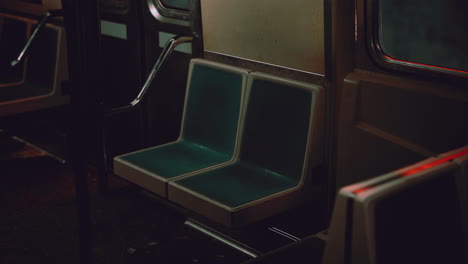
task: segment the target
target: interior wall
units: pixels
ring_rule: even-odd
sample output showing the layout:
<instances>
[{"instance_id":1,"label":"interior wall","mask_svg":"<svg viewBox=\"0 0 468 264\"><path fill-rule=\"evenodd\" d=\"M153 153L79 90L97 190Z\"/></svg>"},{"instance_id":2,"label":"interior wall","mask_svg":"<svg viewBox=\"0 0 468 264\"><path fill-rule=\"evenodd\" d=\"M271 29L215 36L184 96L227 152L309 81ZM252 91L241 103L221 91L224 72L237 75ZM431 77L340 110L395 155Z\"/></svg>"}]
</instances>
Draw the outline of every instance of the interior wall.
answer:
<instances>
[{"instance_id":1,"label":"interior wall","mask_svg":"<svg viewBox=\"0 0 468 264\"><path fill-rule=\"evenodd\" d=\"M61 0L43 0L43 5L45 10L60 9L62 7L61 2Z\"/></svg>"},{"instance_id":2,"label":"interior wall","mask_svg":"<svg viewBox=\"0 0 468 264\"><path fill-rule=\"evenodd\" d=\"M201 0L202 21L205 51L209 51L252 60L320 74L324 74L324 35L323 0L291 0L287 1L279 0Z\"/></svg>"},{"instance_id":3,"label":"interior wall","mask_svg":"<svg viewBox=\"0 0 468 264\"><path fill-rule=\"evenodd\" d=\"M42 0L42 2L36 1L30 1L10 0L0 0L0 8L5 8L25 13L28 13L36 15L42 15L45 11L55 9L61 9L62 5L60 0Z\"/></svg>"}]
</instances>

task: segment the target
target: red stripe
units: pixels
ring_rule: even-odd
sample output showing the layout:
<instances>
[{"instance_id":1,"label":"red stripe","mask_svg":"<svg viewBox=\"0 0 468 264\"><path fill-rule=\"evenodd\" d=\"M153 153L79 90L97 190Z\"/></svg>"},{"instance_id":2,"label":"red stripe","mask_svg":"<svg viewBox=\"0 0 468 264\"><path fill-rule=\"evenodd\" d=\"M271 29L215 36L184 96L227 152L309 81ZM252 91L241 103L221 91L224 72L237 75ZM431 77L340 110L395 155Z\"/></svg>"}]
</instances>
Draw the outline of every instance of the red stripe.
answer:
<instances>
[{"instance_id":1,"label":"red stripe","mask_svg":"<svg viewBox=\"0 0 468 264\"><path fill-rule=\"evenodd\" d=\"M411 175L416 173L433 167L441 164L455 159L464 155L468 154L468 150L465 150L460 152L444 158L434 161L416 168L407 171L401 175L403 177Z\"/></svg>"},{"instance_id":2,"label":"red stripe","mask_svg":"<svg viewBox=\"0 0 468 264\"><path fill-rule=\"evenodd\" d=\"M463 151L462 151L452 155L434 161L420 166L409 170L395 177L404 177L429 169L433 167L453 160L457 158L468 154L468 149ZM377 183L377 184L364 187L353 191L353 193L357 195L358 194L364 192L382 184L389 181L385 181L383 182Z\"/></svg>"}]
</instances>

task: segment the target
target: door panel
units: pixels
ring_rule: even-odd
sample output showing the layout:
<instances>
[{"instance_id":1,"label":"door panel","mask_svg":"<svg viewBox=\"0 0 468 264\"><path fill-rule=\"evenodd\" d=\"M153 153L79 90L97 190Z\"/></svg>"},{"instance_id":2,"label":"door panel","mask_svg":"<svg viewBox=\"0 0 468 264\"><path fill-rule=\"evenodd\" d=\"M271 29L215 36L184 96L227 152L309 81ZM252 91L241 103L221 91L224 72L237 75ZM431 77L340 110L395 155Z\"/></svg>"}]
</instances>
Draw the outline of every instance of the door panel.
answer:
<instances>
[{"instance_id":1,"label":"door panel","mask_svg":"<svg viewBox=\"0 0 468 264\"><path fill-rule=\"evenodd\" d=\"M180 129L188 70L188 66L193 53L197 53L196 46L189 43L184 45L194 46L192 47L183 47L184 50L176 49L172 54L160 73L156 77L151 86L145 106L147 139L147 145L152 146L168 142L177 139ZM172 10L168 8L158 10L157 17L154 9L159 6L143 0L140 7L142 9L143 21L143 30L145 38L145 45L146 61L145 59L146 74L151 69L166 43L159 37L167 38L167 35L192 35L193 28L190 24L190 20L183 20L188 16L194 16L188 12L188 15L180 16L181 10ZM191 7L192 12L198 12L197 8Z\"/></svg>"},{"instance_id":2,"label":"door panel","mask_svg":"<svg viewBox=\"0 0 468 264\"><path fill-rule=\"evenodd\" d=\"M101 82L99 95L106 108L113 108L128 105L137 95L144 80L142 72L144 68L144 64L143 35L141 29L141 23L139 7L135 1L119 0L117 1L99 0L100 9L101 43L100 74ZM143 146L143 117L140 109L136 108L130 112L116 114L106 120L104 125L108 158L111 158L116 155L134 150Z\"/></svg>"}]
</instances>

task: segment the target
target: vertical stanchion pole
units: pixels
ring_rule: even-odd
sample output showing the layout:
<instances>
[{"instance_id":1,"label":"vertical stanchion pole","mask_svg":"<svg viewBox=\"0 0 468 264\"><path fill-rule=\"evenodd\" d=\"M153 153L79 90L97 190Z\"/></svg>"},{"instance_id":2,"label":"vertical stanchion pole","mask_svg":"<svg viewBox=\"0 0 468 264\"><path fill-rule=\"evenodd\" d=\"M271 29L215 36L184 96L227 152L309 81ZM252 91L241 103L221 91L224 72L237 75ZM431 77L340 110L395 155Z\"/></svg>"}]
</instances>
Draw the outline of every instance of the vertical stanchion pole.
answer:
<instances>
[{"instance_id":1,"label":"vertical stanchion pole","mask_svg":"<svg viewBox=\"0 0 468 264\"><path fill-rule=\"evenodd\" d=\"M97 125L99 94L100 37L99 8L98 0L62 0L64 12L65 26L67 33L67 39L69 70L69 84L71 88L71 109L72 114L70 118L70 157L75 179L75 183L79 240L80 264L93 264L93 236L90 218L90 206L87 162L94 151L96 139L99 135Z\"/></svg>"}]
</instances>

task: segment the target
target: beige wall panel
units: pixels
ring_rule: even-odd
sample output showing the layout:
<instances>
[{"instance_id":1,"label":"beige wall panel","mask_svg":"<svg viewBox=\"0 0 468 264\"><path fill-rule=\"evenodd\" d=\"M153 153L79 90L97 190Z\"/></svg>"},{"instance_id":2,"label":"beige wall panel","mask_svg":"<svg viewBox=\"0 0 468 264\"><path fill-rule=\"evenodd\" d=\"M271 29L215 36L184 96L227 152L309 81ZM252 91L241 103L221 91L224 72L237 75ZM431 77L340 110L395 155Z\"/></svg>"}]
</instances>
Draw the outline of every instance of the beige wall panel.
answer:
<instances>
[{"instance_id":1,"label":"beige wall panel","mask_svg":"<svg viewBox=\"0 0 468 264\"><path fill-rule=\"evenodd\" d=\"M44 0L42 1L43 3L44 9L49 10L54 9L58 9L62 8L61 1L59 0Z\"/></svg>"},{"instance_id":2,"label":"beige wall panel","mask_svg":"<svg viewBox=\"0 0 468 264\"><path fill-rule=\"evenodd\" d=\"M323 0L201 0L203 32L205 50L282 66L320 74L324 74L324 55Z\"/></svg>"}]
</instances>

